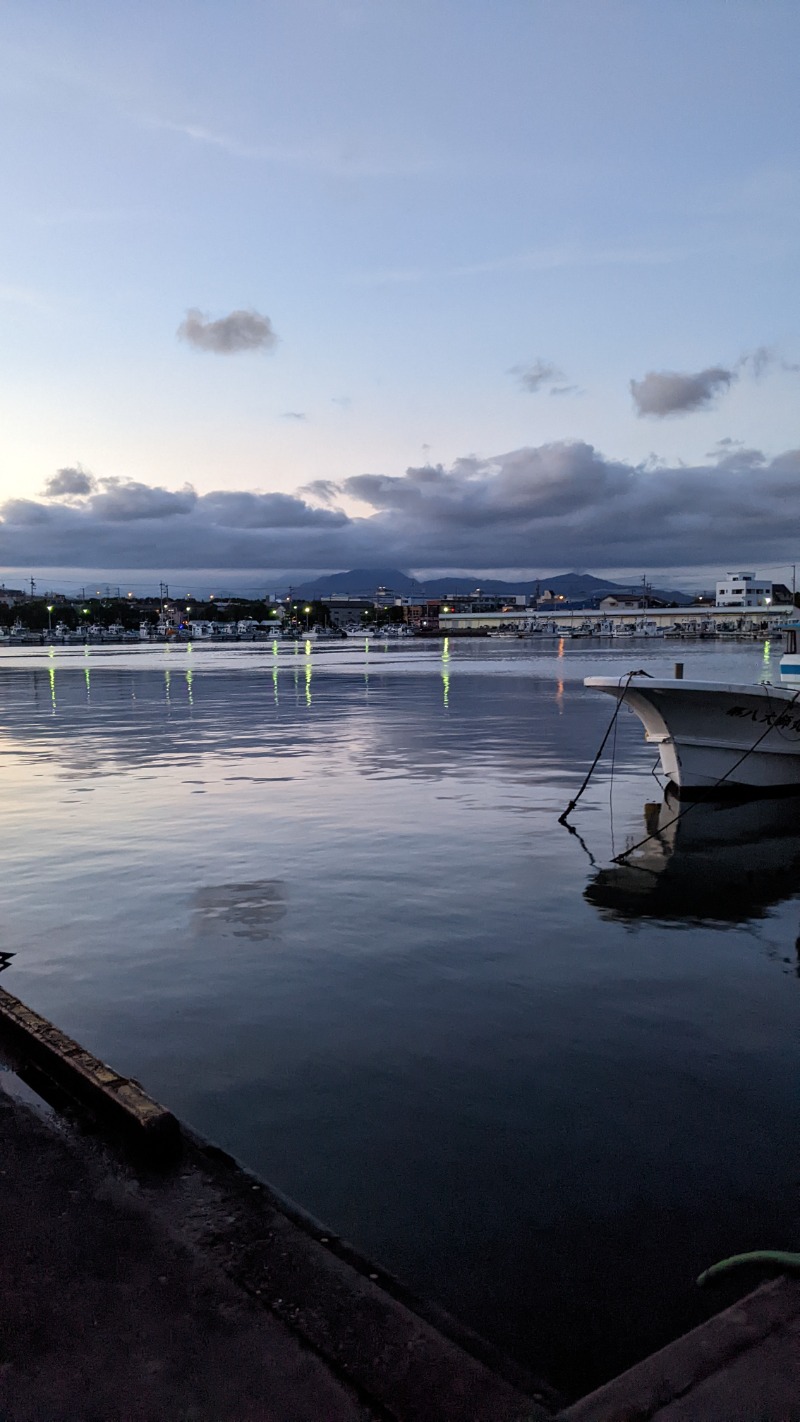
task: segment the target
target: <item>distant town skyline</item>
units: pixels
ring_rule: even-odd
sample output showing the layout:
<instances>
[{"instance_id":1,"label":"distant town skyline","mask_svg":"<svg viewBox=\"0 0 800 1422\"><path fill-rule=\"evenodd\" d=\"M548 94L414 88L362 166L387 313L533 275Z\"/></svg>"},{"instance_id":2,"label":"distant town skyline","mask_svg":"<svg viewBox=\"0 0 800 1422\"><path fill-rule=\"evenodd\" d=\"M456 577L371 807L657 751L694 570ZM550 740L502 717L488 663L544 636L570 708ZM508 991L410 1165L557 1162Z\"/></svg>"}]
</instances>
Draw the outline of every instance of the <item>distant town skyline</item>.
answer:
<instances>
[{"instance_id":1,"label":"distant town skyline","mask_svg":"<svg viewBox=\"0 0 800 1422\"><path fill-rule=\"evenodd\" d=\"M184 569L156 576L140 569L100 573L96 570L47 569L31 574L19 569L0 570L0 598L4 589L14 588L39 598L51 591L73 598L100 596L156 597L163 590L178 600L190 597L202 601L209 596L240 595L253 598L286 593L289 588L301 589L321 578L316 571L275 572L233 571L214 569ZM473 570L467 569L395 570L421 584L451 577L454 585L467 579L477 588L483 583L502 581L512 588L539 581L543 587L566 577L593 577L624 587L639 588L645 578L649 589L693 593L713 591L716 583L730 572L750 572L790 588L797 587L798 564L782 564L769 568L666 569L652 575L631 567L594 573L590 570ZM369 590L359 578L348 591L374 591L381 585L400 594L404 590L395 586L389 569L382 569ZM347 569L334 571L339 589Z\"/></svg>"},{"instance_id":2,"label":"distant town skyline","mask_svg":"<svg viewBox=\"0 0 800 1422\"><path fill-rule=\"evenodd\" d=\"M0 250L4 410L0 430L0 579L66 569L71 576L198 576L202 568L241 582L381 563L414 569L537 574L583 567L610 576L674 569L688 586L740 565L783 578L800 485L800 335L796 304L800 10L791 0L699 0L690 7L641 5L632 0L509 0L492 10L474 0L296 0L236 0L198 12L184 0L148 0L132 11L84 0L69 6L8 0L0 29L6 145L0 158L6 215Z\"/></svg>"}]
</instances>

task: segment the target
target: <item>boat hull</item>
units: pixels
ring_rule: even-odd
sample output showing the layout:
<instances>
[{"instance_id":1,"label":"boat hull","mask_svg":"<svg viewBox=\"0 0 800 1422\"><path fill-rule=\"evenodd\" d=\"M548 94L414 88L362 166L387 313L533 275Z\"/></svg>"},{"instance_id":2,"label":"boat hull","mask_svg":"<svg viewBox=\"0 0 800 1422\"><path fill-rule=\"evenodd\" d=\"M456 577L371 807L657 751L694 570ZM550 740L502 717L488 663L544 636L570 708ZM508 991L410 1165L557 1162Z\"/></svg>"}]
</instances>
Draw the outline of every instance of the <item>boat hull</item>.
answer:
<instances>
[{"instance_id":1,"label":"boat hull","mask_svg":"<svg viewBox=\"0 0 800 1422\"><path fill-rule=\"evenodd\" d=\"M800 790L800 690L763 685L738 686L729 684L636 678L587 678L584 685L616 697L632 710L644 724L646 741L658 746L663 772L682 795L713 790L725 793L758 793Z\"/></svg>"}]
</instances>

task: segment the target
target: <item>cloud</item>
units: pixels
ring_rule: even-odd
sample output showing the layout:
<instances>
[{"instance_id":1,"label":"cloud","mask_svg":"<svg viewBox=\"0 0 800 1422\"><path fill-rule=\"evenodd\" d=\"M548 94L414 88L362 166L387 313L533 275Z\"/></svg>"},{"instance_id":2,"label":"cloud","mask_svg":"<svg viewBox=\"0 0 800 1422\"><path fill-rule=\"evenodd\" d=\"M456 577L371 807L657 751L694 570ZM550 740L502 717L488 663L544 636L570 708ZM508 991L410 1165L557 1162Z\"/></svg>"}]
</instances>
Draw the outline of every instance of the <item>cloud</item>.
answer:
<instances>
[{"instance_id":1,"label":"cloud","mask_svg":"<svg viewBox=\"0 0 800 1422\"><path fill-rule=\"evenodd\" d=\"M384 143L372 150L343 136L329 135L321 139L310 138L289 144L281 141L251 141L192 122L174 121L151 115L133 115L134 120L148 127L175 134L201 147L211 148L235 158L302 170L322 172L332 177L345 179L426 176L446 166L446 160L427 153L399 150L392 153Z\"/></svg>"},{"instance_id":2,"label":"cloud","mask_svg":"<svg viewBox=\"0 0 800 1422\"><path fill-rule=\"evenodd\" d=\"M86 506L91 516L106 522L127 522L135 520L161 520L190 513L197 501L198 496L193 488L188 485L176 492L169 491L161 487L148 486L140 482L109 477L98 481L99 490L87 500Z\"/></svg>"},{"instance_id":3,"label":"cloud","mask_svg":"<svg viewBox=\"0 0 800 1422\"><path fill-rule=\"evenodd\" d=\"M295 411L286 411L282 413L281 418L298 422L306 422L308 417L305 412Z\"/></svg>"},{"instance_id":4,"label":"cloud","mask_svg":"<svg viewBox=\"0 0 800 1422\"><path fill-rule=\"evenodd\" d=\"M47 480L44 492L47 497L78 497L90 494L96 487L95 478L79 466L59 469L56 473Z\"/></svg>"},{"instance_id":5,"label":"cloud","mask_svg":"<svg viewBox=\"0 0 800 1422\"><path fill-rule=\"evenodd\" d=\"M771 368L777 363L777 354L773 348L762 345L751 352L742 357L738 364L739 369L749 370L755 379L759 379Z\"/></svg>"},{"instance_id":6,"label":"cloud","mask_svg":"<svg viewBox=\"0 0 800 1422\"><path fill-rule=\"evenodd\" d=\"M278 338L268 317L253 310L237 310L222 318L212 321L196 308L191 308L178 329L178 337L198 349L219 354L232 354L247 351L269 350L277 344Z\"/></svg>"},{"instance_id":7,"label":"cloud","mask_svg":"<svg viewBox=\"0 0 800 1422\"><path fill-rule=\"evenodd\" d=\"M404 474L362 473L340 480L317 480L296 494L224 489L201 495L189 486L173 491L128 480L100 478L84 497L64 491L45 500L17 499L0 506L0 564L38 568L178 569L326 569L385 566L452 569L585 567L598 570L634 565L651 568L781 563L800 494L800 449L772 456L722 440L709 463L693 466L650 459L637 465L608 458L589 443L574 441L519 448L489 458L465 457L448 466L428 462L408 468ZM336 505L344 499L356 500L360 511L354 516Z\"/></svg>"},{"instance_id":8,"label":"cloud","mask_svg":"<svg viewBox=\"0 0 800 1422\"><path fill-rule=\"evenodd\" d=\"M641 381L630 380L630 389L638 415L662 418L673 415L678 415L709 407L717 395L737 379L736 371L717 366L708 368L695 374L690 374L666 371L659 372L649 371Z\"/></svg>"},{"instance_id":9,"label":"cloud","mask_svg":"<svg viewBox=\"0 0 800 1422\"><path fill-rule=\"evenodd\" d=\"M529 366L517 365L511 367L508 373L518 377L519 383L523 389L530 393L538 393L543 386L553 381L562 381L566 378L562 372L555 364L537 357Z\"/></svg>"},{"instance_id":10,"label":"cloud","mask_svg":"<svg viewBox=\"0 0 800 1422\"><path fill-rule=\"evenodd\" d=\"M757 380L769 371L776 368L788 372L795 373L800 371L800 365L793 363L782 357L775 347L762 345L751 352L745 354L737 364L737 369L748 371Z\"/></svg>"},{"instance_id":11,"label":"cloud","mask_svg":"<svg viewBox=\"0 0 800 1422\"><path fill-rule=\"evenodd\" d=\"M303 500L289 494L221 491L204 495L201 501L203 520L223 528L264 529L296 529L312 527L328 530L342 526L348 520L345 514L312 507Z\"/></svg>"},{"instance_id":12,"label":"cloud","mask_svg":"<svg viewBox=\"0 0 800 1422\"><path fill-rule=\"evenodd\" d=\"M663 265L681 262L696 253L695 248L653 248L640 246L634 247L605 248L575 243L567 243L554 246L509 254L452 268L447 275L459 277L518 270L546 271L567 268L590 268L606 266Z\"/></svg>"},{"instance_id":13,"label":"cloud","mask_svg":"<svg viewBox=\"0 0 800 1422\"><path fill-rule=\"evenodd\" d=\"M339 486L335 481L326 479L317 479L300 488L297 492L302 495L306 495L320 502L327 504L335 504L339 499L341 493Z\"/></svg>"}]
</instances>

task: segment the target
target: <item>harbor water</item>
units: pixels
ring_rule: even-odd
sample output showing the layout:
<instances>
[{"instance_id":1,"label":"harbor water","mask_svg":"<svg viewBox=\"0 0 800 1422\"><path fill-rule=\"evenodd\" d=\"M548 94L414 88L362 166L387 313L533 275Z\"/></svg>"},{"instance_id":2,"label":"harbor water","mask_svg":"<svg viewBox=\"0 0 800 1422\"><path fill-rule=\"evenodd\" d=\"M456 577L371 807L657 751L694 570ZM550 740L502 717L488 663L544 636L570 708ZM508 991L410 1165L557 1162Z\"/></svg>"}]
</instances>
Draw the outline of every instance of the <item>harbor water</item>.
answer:
<instances>
[{"instance_id":1,"label":"harbor water","mask_svg":"<svg viewBox=\"0 0 800 1422\"><path fill-rule=\"evenodd\" d=\"M751 1248L797 1248L800 1237L800 803L793 799L696 808L676 825L637 718L624 713L567 831L557 818L582 781L614 709L582 679L640 668L665 675L679 657L687 679L777 680L781 644L539 641L372 644L0 649L0 750L4 806L1 982L387 1268L573 1396L585 1391L709 1315L726 1297L699 1294L694 1276L720 1256ZM650 836L625 865L613 855Z\"/></svg>"}]
</instances>

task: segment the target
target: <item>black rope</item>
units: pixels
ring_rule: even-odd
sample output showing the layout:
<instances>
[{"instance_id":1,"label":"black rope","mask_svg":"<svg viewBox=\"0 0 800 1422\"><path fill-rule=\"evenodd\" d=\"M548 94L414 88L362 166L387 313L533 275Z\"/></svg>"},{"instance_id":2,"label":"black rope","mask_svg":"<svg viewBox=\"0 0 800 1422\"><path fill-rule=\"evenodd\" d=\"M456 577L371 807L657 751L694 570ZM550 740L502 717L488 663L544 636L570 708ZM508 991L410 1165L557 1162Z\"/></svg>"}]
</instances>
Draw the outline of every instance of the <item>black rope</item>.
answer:
<instances>
[{"instance_id":1,"label":"black rope","mask_svg":"<svg viewBox=\"0 0 800 1422\"><path fill-rule=\"evenodd\" d=\"M575 837L588 858L593 869L597 867L597 862L594 856L575 826L566 821L560 821L571 835Z\"/></svg>"},{"instance_id":2,"label":"black rope","mask_svg":"<svg viewBox=\"0 0 800 1422\"><path fill-rule=\"evenodd\" d=\"M632 678L638 675L649 676L650 674L643 670L635 670L628 673L622 695L618 701L604 736L587 774L575 797L570 801L567 807L559 817L558 823L569 828L567 821L568 816L577 805L589 783L614 726Z\"/></svg>"},{"instance_id":3,"label":"black rope","mask_svg":"<svg viewBox=\"0 0 800 1422\"><path fill-rule=\"evenodd\" d=\"M613 796L617 737L617 724L615 719L612 738L611 755L611 761L609 775L609 804L610 826L612 855L615 850L614 821Z\"/></svg>"},{"instance_id":4,"label":"black rope","mask_svg":"<svg viewBox=\"0 0 800 1422\"><path fill-rule=\"evenodd\" d=\"M681 820L700 803L703 803L712 798L714 792L749 756L775 727L770 724L757 739L739 758L713 785L709 786L702 796L691 802L682 810L658 829L613 858L612 862L622 864L633 853L661 835L666 830ZM786 705L793 706L800 696L800 688Z\"/></svg>"}]
</instances>

